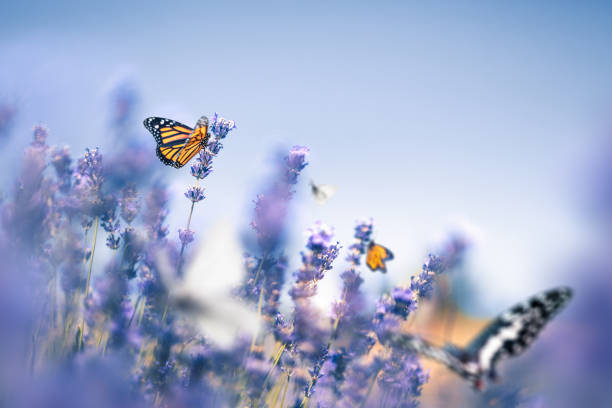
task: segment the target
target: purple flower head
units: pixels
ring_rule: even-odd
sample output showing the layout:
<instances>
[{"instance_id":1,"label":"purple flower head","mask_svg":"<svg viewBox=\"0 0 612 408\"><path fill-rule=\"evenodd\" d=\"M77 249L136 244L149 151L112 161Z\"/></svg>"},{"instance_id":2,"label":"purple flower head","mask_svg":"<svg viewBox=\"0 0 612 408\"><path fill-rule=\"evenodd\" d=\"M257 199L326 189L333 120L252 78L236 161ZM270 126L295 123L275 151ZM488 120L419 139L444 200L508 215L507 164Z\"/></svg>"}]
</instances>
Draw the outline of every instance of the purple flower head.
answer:
<instances>
[{"instance_id":1,"label":"purple flower head","mask_svg":"<svg viewBox=\"0 0 612 408\"><path fill-rule=\"evenodd\" d=\"M183 246L187 246L189 243L193 242L195 233L194 231L187 229L179 229L179 237L180 241Z\"/></svg>"},{"instance_id":2,"label":"purple flower head","mask_svg":"<svg viewBox=\"0 0 612 408\"><path fill-rule=\"evenodd\" d=\"M429 379L429 374L423 370L416 355L411 353L404 353L394 350L391 355L385 362L382 370L378 378L379 385L383 391L387 394L392 406L413 407L418 407L418 402L415 398L421 396L422 387Z\"/></svg>"},{"instance_id":3,"label":"purple flower head","mask_svg":"<svg viewBox=\"0 0 612 408\"><path fill-rule=\"evenodd\" d=\"M108 232L119 231L119 221L116 216L117 202L116 198L112 195L108 195L97 205L98 209L98 214L100 218L102 228Z\"/></svg>"},{"instance_id":4,"label":"purple flower head","mask_svg":"<svg viewBox=\"0 0 612 408\"><path fill-rule=\"evenodd\" d=\"M321 222L317 222L314 227L309 229L309 235L306 246L307 250L302 252L302 265L299 270L294 273L296 280L289 294L295 299L307 298L313 296L316 292L316 288L317 282L323 278L326 271L330 270L333 262L339 254L339 244L331 244L331 240L333 236L333 229Z\"/></svg>"},{"instance_id":5,"label":"purple flower head","mask_svg":"<svg viewBox=\"0 0 612 408\"><path fill-rule=\"evenodd\" d=\"M191 175L197 179L203 179L209 175L212 171L212 166L208 166L203 164L199 161L190 167Z\"/></svg>"},{"instance_id":6,"label":"purple flower head","mask_svg":"<svg viewBox=\"0 0 612 408\"><path fill-rule=\"evenodd\" d=\"M204 166L208 167L212 165L212 161L215 156L216 155L207 148L201 150L196 158L196 161L200 164Z\"/></svg>"},{"instance_id":7,"label":"purple flower head","mask_svg":"<svg viewBox=\"0 0 612 408\"><path fill-rule=\"evenodd\" d=\"M140 200L137 194L135 187L130 185L125 187L121 190L119 202L120 214L123 219L126 223L131 224L133 220L137 217L141 206Z\"/></svg>"},{"instance_id":8,"label":"purple flower head","mask_svg":"<svg viewBox=\"0 0 612 408\"><path fill-rule=\"evenodd\" d=\"M209 153L213 155L213 156L218 154L223 147L222 143L217 139L215 138L211 138L208 143L206 149Z\"/></svg>"},{"instance_id":9,"label":"purple flower head","mask_svg":"<svg viewBox=\"0 0 612 408\"><path fill-rule=\"evenodd\" d=\"M346 259L348 261L354 265L360 265L362 255L366 252L368 244L371 239L371 235L373 231L373 220L360 219L358 220L354 230L354 242L349 247L349 253Z\"/></svg>"},{"instance_id":10,"label":"purple flower head","mask_svg":"<svg viewBox=\"0 0 612 408\"><path fill-rule=\"evenodd\" d=\"M72 169L70 168L72 161L69 148L67 145L62 148L54 147L51 152L51 162L56 172L57 177L61 179L72 174Z\"/></svg>"},{"instance_id":11,"label":"purple flower head","mask_svg":"<svg viewBox=\"0 0 612 408\"><path fill-rule=\"evenodd\" d=\"M197 186L193 186L189 188L185 194L185 197L195 203L196 202L202 201L205 197L204 192L204 188L202 187Z\"/></svg>"},{"instance_id":12,"label":"purple flower head","mask_svg":"<svg viewBox=\"0 0 612 408\"><path fill-rule=\"evenodd\" d=\"M431 273L424 269L417 277L411 277L411 281L410 286L411 290L418 294L418 296L422 298L429 299L433 291L433 285L435 278L435 274Z\"/></svg>"},{"instance_id":13,"label":"purple flower head","mask_svg":"<svg viewBox=\"0 0 612 408\"><path fill-rule=\"evenodd\" d=\"M33 130L34 136L34 140L32 144L33 145L38 146L42 146L46 145L46 140L48 136L48 129L45 127L40 125L36 125Z\"/></svg>"},{"instance_id":14,"label":"purple flower head","mask_svg":"<svg viewBox=\"0 0 612 408\"><path fill-rule=\"evenodd\" d=\"M102 156L98 148L91 149L87 148L83 157L78 160L77 169L77 175L82 178L86 177L88 182L94 186L99 187L102 182Z\"/></svg>"},{"instance_id":15,"label":"purple flower head","mask_svg":"<svg viewBox=\"0 0 612 408\"><path fill-rule=\"evenodd\" d=\"M358 220L355 229L354 238L359 239L365 243L369 242L371 239L371 235L373 231L373 221L370 217L370 219L362 219Z\"/></svg>"},{"instance_id":16,"label":"purple flower head","mask_svg":"<svg viewBox=\"0 0 612 408\"><path fill-rule=\"evenodd\" d=\"M120 235L115 235L115 233L113 232L107 235L106 244L110 249L114 250L118 249L120 243L121 237Z\"/></svg>"},{"instance_id":17,"label":"purple flower head","mask_svg":"<svg viewBox=\"0 0 612 408\"><path fill-rule=\"evenodd\" d=\"M414 293L410 287L403 287L399 286L394 288L391 293L391 297L395 303L393 308L392 313L396 314L404 318L407 318L409 314L417 309L417 302L416 293Z\"/></svg>"},{"instance_id":18,"label":"purple flower head","mask_svg":"<svg viewBox=\"0 0 612 408\"><path fill-rule=\"evenodd\" d=\"M436 274L442 273L446 269L443 261L441 257L433 254L428 254L428 258L423 265L423 270L429 272Z\"/></svg>"},{"instance_id":19,"label":"purple flower head","mask_svg":"<svg viewBox=\"0 0 612 408\"><path fill-rule=\"evenodd\" d=\"M226 119L220 116L215 112L211 119L210 127L210 131L214 134L217 139L224 139L230 131L236 128L235 121Z\"/></svg>"},{"instance_id":20,"label":"purple flower head","mask_svg":"<svg viewBox=\"0 0 612 408\"><path fill-rule=\"evenodd\" d=\"M314 226L307 230L308 236L308 241L306 246L312 250L329 246L334 235L334 229L318 220Z\"/></svg>"},{"instance_id":21,"label":"purple flower head","mask_svg":"<svg viewBox=\"0 0 612 408\"><path fill-rule=\"evenodd\" d=\"M296 146L291 147L288 156L285 157L285 161L287 168L285 177L288 184L292 185L297 183L297 179L302 170L308 165L307 158L308 158L309 150L306 146Z\"/></svg>"}]
</instances>

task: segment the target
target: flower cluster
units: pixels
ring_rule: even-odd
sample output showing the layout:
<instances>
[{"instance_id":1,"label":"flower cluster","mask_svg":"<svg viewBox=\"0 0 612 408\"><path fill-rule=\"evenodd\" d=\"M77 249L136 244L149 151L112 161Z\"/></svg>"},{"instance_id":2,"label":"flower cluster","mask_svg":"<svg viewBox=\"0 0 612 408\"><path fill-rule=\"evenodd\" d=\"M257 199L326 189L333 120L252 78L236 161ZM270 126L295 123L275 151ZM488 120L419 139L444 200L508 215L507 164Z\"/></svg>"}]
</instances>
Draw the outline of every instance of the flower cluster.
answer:
<instances>
[{"instance_id":1,"label":"flower cluster","mask_svg":"<svg viewBox=\"0 0 612 408\"><path fill-rule=\"evenodd\" d=\"M375 308L366 301L360 268L374 229L373 220L358 220L344 257L340 257L342 246L335 239L335 229L320 221L308 228L297 266L293 266L284 243L289 230L290 205L308 160L309 149L296 145L279 159L277 171L257 196L251 226L255 232L244 239L244 282L233 294L259 315L262 324L256 333L236 333L233 344L221 348L200 326L211 324L215 329L231 316L214 316L209 323L205 304L189 298L176 296L181 267L193 254L183 251L195 238L190 226L194 205L204 199L204 188L198 184L212 173L212 162L235 123L215 115L210 122L210 140L189 170L196 182L185 193L191 207L186 228L179 229L178 242L168 238L169 190L153 176L140 175L129 181L115 154L88 148L80 158L72 158L69 147L50 147L48 129L36 126L11 198L0 204L0 251L7 273L0 276L0 305L11 312L11 318L0 316L0 327L8 339L0 350L2 378L17 378L5 400L12 406L35 406L35 401L46 401L57 393L71 392L71 398L61 398L61 406L87 406L92 395L102 392L100 403L107 406L345 406L369 406L382 398L387 406L415 406L428 376L414 354L387 343L388 333L402 329L402 323L418 310L419 301L432 293L433 277L459 265L462 252L460 240L445 246L446 250L428 257L419 276L381 296ZM317 306L317 289L342 260L342 289L328 314ZM113 125L126 131L134 99L119 93ZM292 282L284 285L288 274Z\"/></svg>"},{"instance_id":2,"label":"flower cluster","mask_svg":"<svg viewBox=\"0 0 612 408\"><path fill-rule=\"evenodd\" d=\"M194 186L190 186L184 194L187 199L191 201L191 206L187 223L186 228L179 230L179 240L181 244L181 260L184 249L194 240L195 232L190 229L190 225L195 203L197 203L205 199L204 188L198 185L199 182L211 174L213 170L212 165L212 160L220 151L223 147L221 142L228 134L232 130L236 128L235 122L219 117L216 112L209 123L208 118L203 117L198 121L198 125L209 124L208 133L205 139L207 142L200 151L194 164L190 166L190 173L195 179L196 183Z\"/></svg>"}]
</instances>

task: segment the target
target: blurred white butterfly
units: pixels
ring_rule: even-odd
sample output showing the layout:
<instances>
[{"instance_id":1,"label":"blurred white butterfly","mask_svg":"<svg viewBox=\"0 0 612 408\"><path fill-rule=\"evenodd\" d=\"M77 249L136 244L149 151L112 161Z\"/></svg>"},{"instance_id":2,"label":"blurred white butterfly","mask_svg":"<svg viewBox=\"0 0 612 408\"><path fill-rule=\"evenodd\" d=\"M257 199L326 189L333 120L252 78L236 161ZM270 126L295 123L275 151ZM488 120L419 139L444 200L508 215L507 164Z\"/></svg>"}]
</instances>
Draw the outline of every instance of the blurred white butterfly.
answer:
<instances>
[{"instance_id":1,"label":"blurred white butterfly","mask_svg":"<svg viewBox=\"0 0 612 408\"><path fill-rule=\"evenodd\" d=\"M325 204L329 198L333 196L337 192L337 187L333 185L324 184L316 185L312 180L310 183L311 191L316 202L320 204Z\"/></svg>"},{"instance_id":2,"label":"blurred white butterfly","mask_svg":"<svg viewBox=\"0 0 612 408\"><path fill-rule=\"evenodd\" d=\"M187 265L183 279L170 278L175 274L164 273L164 281L169 286L170 306L197 328L200 333L221 347L228 348L239 335L251 336L259 329L259 320L257 314L231 294L232 289L239 284L244 274L243 253L238 238L228 223L218 221L207 234L208 237L198 249L192 261Z\"/></svg>"}]
</instances>

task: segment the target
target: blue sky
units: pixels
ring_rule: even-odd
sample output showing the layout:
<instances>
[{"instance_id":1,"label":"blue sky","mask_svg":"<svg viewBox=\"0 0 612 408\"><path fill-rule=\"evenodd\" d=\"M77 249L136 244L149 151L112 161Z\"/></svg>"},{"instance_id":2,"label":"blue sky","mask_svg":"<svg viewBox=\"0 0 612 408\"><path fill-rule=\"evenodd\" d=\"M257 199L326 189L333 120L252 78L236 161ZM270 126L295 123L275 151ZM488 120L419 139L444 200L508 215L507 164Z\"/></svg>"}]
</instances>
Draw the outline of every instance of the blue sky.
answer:
<instances>
[{"instance_id":1,"label":"blue sky","mask_svg":"<svg viewBox=\"0 0 612 408\"><path fill-rule=\"evenodd\" d=\"M33 124L43 122L51 129L51 143L70 144L75 155L90 145L113 149L105 133L109 89L124 78L136 83L142 95L138 110L142 117L160 114L192 125L200 115L217 111L237 121L238 128L228 141L207 186L209 196L193 222L203 232L215 218L247 221L252 199L266 173L266 163L277 148L297 144L309 145L312 154L306 178L339 186L339 192L326 207L318 207L308 198L304 184L296 202L297 219L291 244L296 252L303 243L302 231L317 218L335 226L340 240L348 246L355 217L374 216L377 240L393 249L397 257L390 266L389 280L403 280L416 271L426 251L450 229L468 226L476 241L467 273L478 285L481 309L498 308L537 290L573 280L559 272L567 256L590 242L590 232L577 207L575 195L590 154L599 147L608 128L612 86L612 6L602 3L553 2L548 3L438 2L246 2L102 3L25 1L4 4L0 40L0 97L19 100L20 115L15 129L18 137L2 155L5 168L15 165ZM177 192L171 223L182 225L188 207L180 192L189 181L188 173L162 167ZM367 283L373 288L383 287L387 278L368 274ZM137 137L153 142L138 122L134 124Z\"/></svg>"}]
</instances>

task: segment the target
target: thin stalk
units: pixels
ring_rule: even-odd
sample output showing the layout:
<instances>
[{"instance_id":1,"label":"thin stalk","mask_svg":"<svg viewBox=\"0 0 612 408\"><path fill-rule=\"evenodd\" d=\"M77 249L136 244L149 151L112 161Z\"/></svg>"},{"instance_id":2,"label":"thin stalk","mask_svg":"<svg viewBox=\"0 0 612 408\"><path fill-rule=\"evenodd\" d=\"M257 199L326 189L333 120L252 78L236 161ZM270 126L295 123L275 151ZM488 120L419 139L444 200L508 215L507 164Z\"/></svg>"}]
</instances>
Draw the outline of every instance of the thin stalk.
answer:
<instances>
[{"instance_id":1,"label":"thin stalk","mask_svg":"<svg viewBox=\"0 0 612 408\"><path fill-rule=\"evenodd\" d=\"M133 311L131 315L127 326L128 328L130 327L138 309L143 296L140 293L135 303Z\"/></svg>"},{"instance_id":2,"label":"thin stalk","mask_svg":"<svg viewBox=\"0 0 612 408\"><path fill-rule=\"evenodd\" d=\"M257 317L258 323L261 319L261 314L263 299L264 291L264 287L262 282L262 285L258 302L257 311ZM255 346L258 334L258 330L255 330L253 335L250 350L251 353L253 351ZM265 284L265 279L264 282Z\"/></svg>"},{"instance_id":3,"label":"thin stalk","mask_svg":"<svg viewBox=\"0 0 612 408\"><path fill-rule=\"evenodd\" d=\"M179 276L181 275L181 271L183 260L183 256L186 245L183 243L181 246L177 268L177 275ZM161 321L162 325L165 324L166 319L169 307L169 294L166 299ZM195 201L192 201L186 227L186 230L189 230L192 217L195 204ZM198 185L198 180L196 177L196 184L195 182L196 188Z\"/></svg>"},{"instance_id":4,"label":"thin stalk","mask_svg":"<svg viewBox=\"0 0 612 408\"><path fill-rule=\"evenodd\" d=\"M97 237L99 222L99 217L96 217L95 222L95 228L92 246L92 251L90 256L88 273L86 283L85 294L84 292L83 302L85 305L85 301L88 295L89 287L90 283L93 264L93 260L95 252ZM85 320L84 309L83 314L81 322L80 329L78 345L77 349L80 350L82 347L84 326L85 324Z\"/></svg>"},{"instance_id":5,"label":"thin stalk","mask_svg":"<svg viewBox=\"0 0 612 408\"><path fill-rule=\"evenodd\" d=\"M291 379L291 375L289 374L287 374L287 381L286 381L282 396L280 408L282 408L284 405L287 392L289 384Z\"/></svg>"},{"instance_id":6,"label":"thin stalk","mask_svg":"<svg viewBox=\"0 0 612 408\"><path fill-rule=\"evenodd\" d=\"M138 320L138 326L140 326L142 322L143 316L144 318L144 313L146 306L146 302L147 300L145 296L143 299L142 305L140 309Z\"/></svg>"},{"instance_id":7,"label":"thin stalk","mask_svg":"<svg viewBox=\"0 0 612 408\"><path fill-rule=\"evenodd\" d=\"M262 269L263 264L266 256L268 254L265 252L263 252L262 257L257 270L256 273L253 283L253 285L256 285L258 278Z\"/></svg>"},{"instance_id":8,"label":"thin stalk","mask_svg":"<svg viewBox=\"0 0 612 408\"><path fill-rule=\"evenodd\" d=\"M280 394L285 378L283 375L280 380L274 386L266 399L267 401L267 406L271 407L275 406ZM255 406L259 406L259 399L258 399L256 400L255 401ZM266 402L263 403L266 404Z\"/></svg>"},{"instance_id":9,"label":"thin stalk","mask_svg":"<svg viewBox=\"0 0 612 408\"><path fill-rule=\"evenodd\" d=\"M377 371L373 379L368 387L366 394L360 405L360 408L364 407L366 404L372 391L375 384L376 384L378 375L380 371L381 370Z\"/></svg>"},{"instance_id":10,"label":"thin stalk","mask_svg":"<svg viewBox=\"0 0 612 408\"><path fill-rule=\"evenodd\" d=\"M263 393L271 377L272 373L278 364L283 353L285 351L286 345L287 344L283 343L274 355L273 359L273 363L272 366L268 372L263 384L261 388Z\"/></svg>"}]
</instances>

